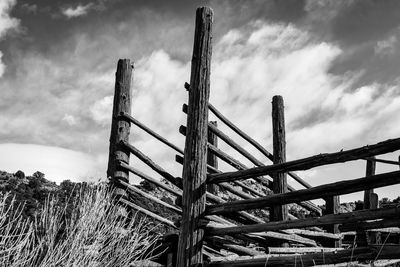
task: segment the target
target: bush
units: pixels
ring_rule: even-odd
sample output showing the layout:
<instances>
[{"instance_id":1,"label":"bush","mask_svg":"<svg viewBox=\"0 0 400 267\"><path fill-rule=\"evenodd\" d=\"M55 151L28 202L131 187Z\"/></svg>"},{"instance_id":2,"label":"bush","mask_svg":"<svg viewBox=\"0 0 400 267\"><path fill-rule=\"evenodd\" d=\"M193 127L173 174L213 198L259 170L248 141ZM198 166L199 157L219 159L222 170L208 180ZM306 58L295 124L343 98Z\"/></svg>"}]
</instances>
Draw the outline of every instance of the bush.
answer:
<instances>
[{"instance_id":1,"label":"bush","mask_svg":"<svg viewBox=\"0 0 400 267\"><path fill-rule=\"evenodd\" d=\"M136 218L135 214L132 219L120 212L121 208L112 204L113 200L105 185L101 185L94 187L88 187L81 191L78 197L71 200L74 208L69 216L65 216L65 209L57 205L57 199L48 197L42 210L36 215L34 220L20 216L23 207L17 205L16 201L7 194L0 196L0 266L20 267L36 266L40 267L55 266L67 267L72 266L124 266L128 266L142 259L151 257L148 253L154 246L155 242L158 237L145 228L145 222Z\"/></svg>"}]
</instances>

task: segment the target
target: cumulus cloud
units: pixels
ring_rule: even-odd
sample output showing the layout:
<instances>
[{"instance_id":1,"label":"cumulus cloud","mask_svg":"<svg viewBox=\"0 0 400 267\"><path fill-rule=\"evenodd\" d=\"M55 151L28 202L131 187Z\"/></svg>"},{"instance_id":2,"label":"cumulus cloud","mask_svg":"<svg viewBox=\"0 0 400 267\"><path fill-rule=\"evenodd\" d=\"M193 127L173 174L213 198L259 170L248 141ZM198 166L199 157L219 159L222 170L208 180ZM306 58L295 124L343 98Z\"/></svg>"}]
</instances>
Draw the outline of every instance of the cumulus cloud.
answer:
<instances>
[{"instance_id":1,"label":"cumulus cloud","mask_svg":"<svg viewBox=\"0 0 400 267\"><path fill-rule=\"evenodd\" d=\"M343 53L340 47L332 43L318 41L308 32L289 24L274 24L258 21L246 26L246 30L240 28L230 31L217 42L214 47L211 75L211 102L238 125L271 151L272 145L270 112L272 96L278 94L284 96L287 131L288 160L323 152L332 152L378 142L383 139L395 137L400 128L384 119L388 116L395 119L395 113L400 111L400 91L396 85L374 83L357 88L352 87L359 77L359 73L348 73L342 76L335 76L329 72L330 65ZM176 133L180 123L185 125L185 119L180 110L180 103L187 101L182 88L182 83L189 80L189 62L184 63L174 60L163 51L158 51L140 61L135 70L135 93L133 99L133 115L183 148L183 139ZM324 168L302 173L312 184L319 184L340 179L362 177L364 170L359 165L349 164L349 168L341 169L342 177L337 176L337 169ZM180 169L176 169L171 163L173 156L161 150L158 143L134 128L133 133L133 143L141 148L164 166L171 166L170 170L179 175ZM221 142L220 147L252 166L249 162ZM261 157L253 148L236 137L237 142L256 155ZM229 170L228 166L221 166L222 169ZM228 131L226 127L219 125L223 130ZM215 119L211 114L210 119Z\"/></svg>"},{"instance_id":2,"label":"cumulus cloud","mask_svg":"<svg viewBox=\"0 0 400 267\"><path fill-rule=\"evenodd\" d=\"M374 49L375 53L381 55L390 55L394 53L397 42L398 42L397 37L396 35L392 35L387 38L383 40L378 41L375 46Z\"/></svg>"},{"instance_id":3,"label":"cumulus cloud","mask_svg":"<svg viewBox=\"0 0 400 267\"><path fill-rule=\"evenodd\" d=\"M86 5L80 5L80 4L74 7L70 6L72 7L63 8L61 11L63 15L70 19L71 18L73 18L83 16L87 14L91 7L92 9L93 5L94 4L90 3Z\"/></svg>"},{"instance_id":4,"label":"cumulus cloud","mask_svg":"<svg viewBox=\"0 0 400 267\"><path fill-rule=\"evenodd\" d=\"M348 72L340 76L330 73L330 67L344 52L337 43L323 42L307 30L288 23L274 23L258 20L232 30L215 40L211 74L211 102L223 113L268 149L272 151L271 124L271 100L273 95L283 95L285 101L288 160L323 152L331 152L375 142L396 136L400 130L400 122L396 119L400 109L399 88L394 84L371 83L358 87L353 87L360 76L360 72ZM95 35L96 40L88 34L81 33L74 36L73 45L63 54L51 57L32 53L21 54L15 81L9 84L2 84L6 88L14 88L3 93L0 106L8 110L7 116L0 112L0 135L10 142L14 140L28 140L32 143L66 147L89 154L98 155L92 160L104 174L106 169L114 83L115 58L136 55L133 83L132 115L183 149L185 138L178 133L179 125L186 125L186 117L181 110L181 105L187 101L187 93L183 87L184 82L190 79L190 56L183 57L178 50L187 50L177 45L176 40L181 40L189 28L174 21L166 20L170 23L168 32L156 27L157 23L142 23L150 33L139 40L133 23L121 23ZM130 141L155 161L175 175L181 175L181 167L174 162L175 153L132 125ZM350 165L348 169L341 171L343 177L338 177L336 169L330 167L302 173L309 182L315 185L343 178L354 178L363 175L364 166ZM268 165L268 161L238 137L234 139ZM252 165L220 141L220 148L231 153L248 165ZM132 156L131 164L159 177ZM22 97L18 103L10 101L15 93ZM174 41L158 44L155 40L170 38ZM221 170L233 169L221 163ZM38 99L46 99L46 109L42 104ZM158 16L150 15L151 19L158 20ZM220 128L228 132L227 128L220 124ZM13 120L9 120L10 113L14 115ZM210 114L210 120L216 119Z\"/></svg>"},{"instance_id":5,"label":"cumulus cloud","mask_svg":"<svg viewBox=\"0 0 400 267\"><path fill-rule=\"evenodd\" d=\"M4 38L9 31L17 28L19 24L19 20L10 16L10 13L12 9L15 5L16 4L16 0L4 0L0 2L0 41ZM5 66L2 60L3 53L0 50L0 78L1 78L4 72L5 68Z\"/></svg>"}]
</instances>

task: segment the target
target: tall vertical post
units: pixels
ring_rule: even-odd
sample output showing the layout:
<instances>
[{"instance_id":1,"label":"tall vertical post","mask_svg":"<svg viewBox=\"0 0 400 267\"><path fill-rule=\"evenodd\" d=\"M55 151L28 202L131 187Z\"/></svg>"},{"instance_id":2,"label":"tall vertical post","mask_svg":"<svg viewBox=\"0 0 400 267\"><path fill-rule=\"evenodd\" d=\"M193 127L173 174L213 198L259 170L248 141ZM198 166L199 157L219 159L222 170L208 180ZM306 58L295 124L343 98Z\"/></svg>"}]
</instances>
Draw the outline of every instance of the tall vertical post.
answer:
<instances>
[{"instance_id":1,"label":"tall vertical post","mask_svg":"<svg viewBox=\"0 0 400 267\"><path fill-rule=\"evenodd\" d=\"M284 102L282 96L274 96L272 100L272 118L273 140L273 163L276 164L282 163L286 161L286 148L285 131L284 108ZM287 177L286 173L275 173L273 176L273 190L274 194L279 194L288 192L287 185ZM272 216L269 216L275 221L283 221L288 220L288 209L287 205L274 205L272 208ZM288 243L281 243L280 246L288 246Z\"/></svg>"},{"instance_id":2,"label":"tall vertical post","mask_svg":"<svg viewBox=\"0 0 400 267\"><path fill-rule=\"evenodd\" d=\"M130 123L119 116L123 112L130 114L131 112L131 84L133 64L131 66L130 59L119 59L117 66L113 107L111 131L110 137L109 156L107 175L110 179L111 185L115 187L115 193L118 195L124 195L126 194L124 190L119 188L119 181L129 182L129 175L128 171L118 168L117 162L121 161L129 164L130 152L120 144L123 141L129 142L130 127Z\"/></svg>"},{"instance_id":3,"label":"tall vertical post","mask_svg":"<svg viewBox=\"0 0 400 267\"><path fill-rule=\"evenodd\" d=\"M363 208L366 209L374 209L378 208L378 196L374 191L373 189L369 189L364 191L364 204ZM368 233L364 233L367 235L362 234L367 238L367 243L373 244L377 244L381 242L380 233L378 232L370 232ZM375 175L376 169L376 161L374 161L375 157L372 157L372 160L367 160L366 167L366 178L367 180L369 176Z\"/></svg>"},{"instance_id":4,"label":"tall vertical post","mask_svg":"<svg viewBox=\"0 0 400 267\"><path fill-rule=\"evenodd\" d=\"M333 196L325 199L326 205L326 207L324 215L331 214L338 214L340 211L340 196ZM338 248L341 247L341 240L326 240L324 244L325 246L334 247ZM327 232L336 234L340 232L339 229L339 225L337 224L333 224L331 225L327 225L326 228Z\"/></svg>"},{"instance_id":5,"label":"tall vertical post","mask_svg":"<svg viewBox=\"0 0 400 267\"><path fill-rule=\"evenodd\" d=\"M212 153L209 150L207 153L207 164L213 167L218 168L218 165L217 156ZM210 130L208 130L208 142L216 147L218 146L218 139L216 135ZM216 184L207 184L207 191L213 194L216 194L218 190L218 185ZM217 127L217 121L210 121L210 123L216 127Z\"/></svg>"},{"instance_id":6,"label":"tall vertical post","mask_svg":"<svg viewBox=\"0 0 400 267\"><path fill-rule=\"evenodd\" d=\"M178 246L177 267L202 266L203 260L202 250L203 244L204 229L200 228L200 220L204 214L206 200L207 144L208 118L208 104L210 89L210 71L212 48L212 28L213 12L211 8L207 7L201 7L196 10L196 19L193 50L188 107L187 118L187 130L184 155L183 172L182 223Z\"/></svg>"}]
</instances>

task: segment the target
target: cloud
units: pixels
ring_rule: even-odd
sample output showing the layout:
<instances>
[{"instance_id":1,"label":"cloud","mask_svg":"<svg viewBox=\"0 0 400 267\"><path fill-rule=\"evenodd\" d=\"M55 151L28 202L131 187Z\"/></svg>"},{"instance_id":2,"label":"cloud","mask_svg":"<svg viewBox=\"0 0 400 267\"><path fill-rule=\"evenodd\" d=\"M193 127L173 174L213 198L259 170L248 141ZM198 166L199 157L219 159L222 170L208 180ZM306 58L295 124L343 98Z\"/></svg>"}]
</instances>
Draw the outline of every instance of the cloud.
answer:
<instances>
[{"instance_id":1,"label":"cloud","mask_svg":"<svg viewBox=\"0 0 400 267\"><path fill-rule=\"evenodd\" d=\"M15 5L16 4L16 0L4 0L0 2L0 39L4 37L5 35L9 30L17 28L19 24L19 20L10 16L10 13L12 9Z\"/></svg>"},{"instance_id":2,"label":"cloud","mask_svg":"<svg viewBox=\"0 0 400 267\"><path fill-rule=\"evenodd\" d=\"M62 120L66 122L69 126L73 126L77 124L77 120L76 119L73 115L67 114L65 114Z\"/></svg>"},{"instance_id":3,"label":"cloud","mask_svg":"<svg viewBox=\"0 0 400 267\"><path fill-rule=\"evenodd\" d=\"M319 41L314 35L291 24L270 23L258 21L229 32L215 43L211 73L211 102L224 114L271 151L272 147L271 126L271 96L278 94L284 96L287 134L288 160L325 152L332 152L378 142L382 140L395 137L400 130L399 124L386 118L397 118L396 113L400 111L400 91L396 83L390 84L373 83L358 87L353 87L361 74L357 72L349 72L342 76L333 75L329 71L332 64L344 52L337 44ZM162 50L140 60L135 69L135 93L133 99L133 116L134 116L183 148L183 139L176 133L180 123L185 124L185 119L180 111L180 103L185 102L186 97L182 89L182 81L189 81L189 62L183 63L175 60ZM363 177L364 167L358 163L349 163L347 168L329 166L302 173L311 183L316 185L348 178ZM133 127L131 141L167 169L179 175L181 169L176 169L172 163L173 153L167 152L162 145ZM253 165L222 142L218 146L245 162L249 167ZM238 137L233 138L256 156L262 158L254 149ZM385 195L394 196L394 192L386 190ZM231 170L230 168L221 164L221 170ZM142 165L133 157L134 166ZM229 131L224 125L220 125L221 130ZM210 120L216 119L210 114Z\"/></svg>"},{"instance_id":4,"label":"cloud","mask_svg":"<svg viewBox=\"0 0 400 267\"><path fill-rule=\"evenodd\" d=\"M93 5L94 4L90 3L86 5L80 5L80 4L75 7L70 7L64 8L61 10L62 14L68 18L68 19L82 16L86 15L90 9Z\"/></svg>"},{"instance_id":5,"label":"cloud","mask_svg":"<svg viewBox=\"0 0 400 267\"><path fill-rule=\"evenodd\" d=\"M5 38L6 34L11 30L13 29L17 29L19 25L19 20L10 16L10 13L12 9L15 5L16 4L16 0L2 0L0 3L0 41ZM0 79L3 75L5 70L5 66L2 60L3 53L0 50Z\"/></svg>"},{"instance_id":6,"label":"cloud","mask_svg":"<svg viewBox=\"0 0 400 267\"><path fill-rule=\"evenodd\" d=\"M112 111L113 100L113 96L107 96L95 102L90 109L91 114L93 119L98 123L102 125L106 125L110 123Z\"/></svg>"},{"instance_id":7,"label":"cloud","mask_svg":"<svg viewBox=\"0 0 400 267\"><path fill-rule=\"evenodd\" d=\"M375 53L381 55L390 55L394 53L395 51L396 45L398 41L396 35L392 35L387 38L383 40L378 41L375 46L374 49Z\"/></svg>"},{"instance_id":8,"label":"cloud","mask_svg":"<svg viewBox=\"0 0 400 267\"><path fill-rule=\"evenodd\" d=\"M37 171L45 173L47 179L59 183L67 179L74 181L95 181L104 175L99 170L98 162L95 157L84 153L67 149L63 149L58 147L45 146L29 144L16 144L10 143L6 144L0 144L0 155L8 155L5 157L0 157L0 166L8 166L7 172L14 172L21 170L30 175Z\"/></svg>"}]
</instances>

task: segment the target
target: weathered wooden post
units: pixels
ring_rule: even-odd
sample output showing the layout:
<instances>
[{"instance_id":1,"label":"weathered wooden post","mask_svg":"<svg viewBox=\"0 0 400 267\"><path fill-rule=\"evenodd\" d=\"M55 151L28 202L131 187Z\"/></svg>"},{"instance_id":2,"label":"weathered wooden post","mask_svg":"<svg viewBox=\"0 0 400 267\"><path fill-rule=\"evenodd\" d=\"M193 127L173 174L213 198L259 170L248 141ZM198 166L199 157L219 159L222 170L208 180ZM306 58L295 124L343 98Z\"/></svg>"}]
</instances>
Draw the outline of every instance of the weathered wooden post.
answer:
<instances>
[{"instance_id":1,"label":"weathered wooden post","mask_svg":"<svg viewBox=\"0 0 400 267\"><path fill-rule=\"evenodd\" d=\"M196 19L190 83L187 119L187 132L185 144L183 171L183 186L182 221L178 246L177 267L202 266L203 260L202 250L203 244L204 229L199 228L199 221L204 214L206 195L207 135L208 125L208 102L210 90L210 69L212 49L212 28L213 12L211 8L207 7L201 7L196 10Z\"/></svg>"},{"instance_id":2,"label":"weathered wooden post","mask_svg":"<svg viewBox=\"0 0 400 267\"><path fill-rule=\"evenodd\" d=\"M285 131L284 108L284 102L282 96L273 96L272 103L272 118L273 140L273 163L276 164L282 163L286 161L286 148ZM287 177L286 173L275 173L273 176L273 190L274 194L284 193L288 192L287 185ZM274 205L272 208L272 216L270 216L273 221L283 221L288 220L288 209L287 205ZM288 246L288 243L281 243L280 245L284 247Z\"/></svg>"},{"instance_id":3,"label":"weathered wooden post","mask_svg":"<svg viewBox=\"0 0 400 267\"><path fill-rule=\"evenodd\" d=\"M122 196L126 194L124 189L119 189L119 181L129 182L129 175L128 171L117 167L118 160L129 164L130 151L120 144L123 141L129 142L130 127L130 123L124 119L119 115L123 112L130 114L131 112L131 82L133 65L131 64L129 59L120 59L118 62L116 76L114 97L113 106L112 120L109 151L109 157L107 173L107 177L110 179L111 185L115 187L115 194Z\"/></svg>"},{"instance_id":4,"label":"weathered wooden post","mask_svg":"<svg viewBox=\"0 0 400 267\"><path fill-rule=\"evenodd\" d=\"M207 153L207 164L213 167L218 168L218 165L217 156L209 151ZM208 142L216 147L218 146L218 139L217 137L212 131L208 130ZM207 187L207 191L213 194L216 194L218 190L218 185L214 184L208 184ZM210 121L210 124L215 125L213 126L217 127L217 121Z\"/></svg>"},{"instance_id":5,"label":"weathered wooden post","mask_svg":"<svg viewBox=\"0 0 400 267\"><path fill-rule=\"evenodd\" d=\"M369 189L364 191L364 204L363 208L366 209L377 209L378 207L378 196L374 191L373 189ZM371 160L367 160L366 169L366 178L367 180L369 176L375 175L376 167L376 161L374 161L375 157L374 158L373 156ZM378 232L369 232L362 235L366 237L367 239L367 243L376 244L376 243L380 243L380 233Z\"/></svg>"},{"instance_id":6,"label":"weathered wooden post","mask_svg":"<svg viewBox=\"0 0 400 267\"><path fill-rule=\"evenodd\" d=\"M325 199L326 207L324 214L324 215L333 214L339 214L340 212L340 196L336 195L338 196L335 196L329 197ZM326 246L338 248L341 247L341 240L329 240L324 243L325 247ZM326 226L326 230L330 233L336 233L334 234L340 233L339 226L338 224L334 224Z\"/></svg>"}]
</instances>

